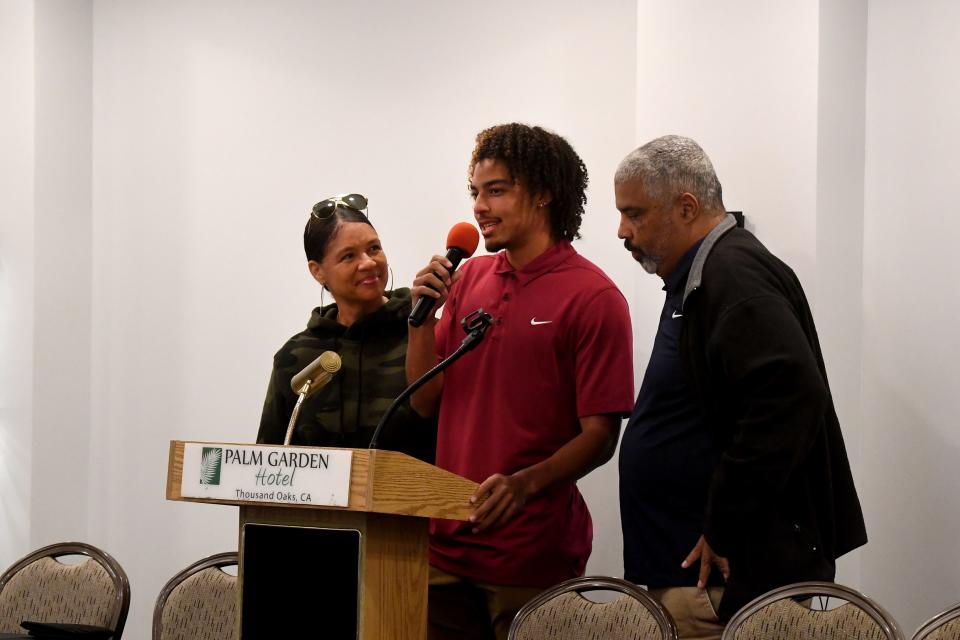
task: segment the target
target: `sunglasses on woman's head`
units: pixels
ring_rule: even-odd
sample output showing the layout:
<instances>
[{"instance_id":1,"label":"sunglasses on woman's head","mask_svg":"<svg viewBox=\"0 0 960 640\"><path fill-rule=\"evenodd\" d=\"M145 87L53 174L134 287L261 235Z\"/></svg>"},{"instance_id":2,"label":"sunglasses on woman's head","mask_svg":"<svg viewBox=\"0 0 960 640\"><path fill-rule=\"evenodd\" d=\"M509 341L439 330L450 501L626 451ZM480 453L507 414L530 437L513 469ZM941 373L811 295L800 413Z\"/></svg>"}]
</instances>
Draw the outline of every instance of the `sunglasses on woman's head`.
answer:
<instances>
[{"instance_id":1,"label":"sunglasses on woman's head","mask_svg":"<svg viewBox=\"0 0 960 640\"><path fill-rule=\"evenodd\" d=\"M353 194L341 195L326 199L315 204L312 209L311 214L312 218L323 219L328 218L336 211L337 207L342 206L352 209L359 212L364 212L368 207L368 201L366 197L360 194Z\"/></svg>"}]
</instances>

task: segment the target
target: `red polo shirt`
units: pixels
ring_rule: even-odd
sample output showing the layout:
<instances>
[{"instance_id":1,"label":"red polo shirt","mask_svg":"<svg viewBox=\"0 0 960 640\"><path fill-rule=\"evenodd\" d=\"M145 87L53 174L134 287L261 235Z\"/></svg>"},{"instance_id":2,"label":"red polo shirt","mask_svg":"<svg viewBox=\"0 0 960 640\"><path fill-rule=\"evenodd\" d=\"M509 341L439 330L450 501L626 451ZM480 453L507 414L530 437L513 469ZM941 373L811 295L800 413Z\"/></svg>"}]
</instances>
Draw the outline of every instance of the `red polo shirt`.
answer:
<instances>
[{"instance_id":1,"label":"red polo shirt","mask_svg":"<svg viewBox=\"0 0 960 640\"><path fill-rule=\"evenodd\" d=\"M437 354L444 358L460 345L465 335L459 323L463 316L481 307L495 319L483 342L446 371L440 410L437 465L480 483L494 473L510 474L548 458L581 432L578 417L612 413L628 415L633 408L632 334L627 303L615 284L597 267L577 253L569 242L560 242L519 271L510 266L504 253L470 259L462 266L463 276L454 286L436 328ZM500 528L474 535L471 523L435 519L431 524L431 564L446 572L478 582L505 585L546 587L583 574L592 546L592 525L588 509L574 482L561 483L527 502L521 513Z\"/></svg>"}]
</instances>

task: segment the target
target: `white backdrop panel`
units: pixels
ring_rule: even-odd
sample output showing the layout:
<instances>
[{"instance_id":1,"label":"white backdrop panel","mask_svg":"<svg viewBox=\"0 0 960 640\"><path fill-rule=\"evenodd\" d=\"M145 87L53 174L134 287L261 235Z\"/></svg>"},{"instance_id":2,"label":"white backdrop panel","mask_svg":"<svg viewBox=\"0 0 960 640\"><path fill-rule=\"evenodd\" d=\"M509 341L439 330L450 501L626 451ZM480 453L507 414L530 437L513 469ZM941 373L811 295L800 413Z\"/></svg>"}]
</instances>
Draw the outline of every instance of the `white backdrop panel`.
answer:
<instances>
[{"instance_id":1,"label":"white backdrop panel","mask_svg":"<svg viewBox=\"0 0 960 640\"><path fill-rule=\"evenodd\" d=\"M0 566L6 567L22 555L27 547L30 534L31 451L32 439L34 260L34 100L32 91L34 70L34 12L31 4L0 2Z\"/></svg>"}]
</instances>

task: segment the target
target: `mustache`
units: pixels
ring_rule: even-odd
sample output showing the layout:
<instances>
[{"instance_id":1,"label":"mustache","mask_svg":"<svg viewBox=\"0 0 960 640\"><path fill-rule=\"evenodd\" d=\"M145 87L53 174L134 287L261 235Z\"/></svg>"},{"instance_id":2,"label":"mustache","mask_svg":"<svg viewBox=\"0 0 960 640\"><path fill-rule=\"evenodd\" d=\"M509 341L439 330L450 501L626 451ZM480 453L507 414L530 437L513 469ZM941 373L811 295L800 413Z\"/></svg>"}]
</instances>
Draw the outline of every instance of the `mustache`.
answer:
<instances>
[{"instance_id":1,"label":"mustache","mask_svg":"<svg viewBox=\"0 0 960 640\"><path fill-rule=\"evenodd\" d=\"M640 251L638 248L630 244L629 240L624 240L624 245L625 249L631 252Z\"/></svg>"}]
</instances>

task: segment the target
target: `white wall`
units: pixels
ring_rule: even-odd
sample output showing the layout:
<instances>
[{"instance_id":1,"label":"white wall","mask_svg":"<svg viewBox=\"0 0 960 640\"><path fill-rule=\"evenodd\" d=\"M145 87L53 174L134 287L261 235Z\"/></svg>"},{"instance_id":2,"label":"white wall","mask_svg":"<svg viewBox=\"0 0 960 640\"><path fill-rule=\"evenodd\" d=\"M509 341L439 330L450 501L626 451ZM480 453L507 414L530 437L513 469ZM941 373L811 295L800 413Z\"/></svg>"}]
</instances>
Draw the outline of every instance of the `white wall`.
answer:
<instances>
[{"instance_id":1,"label":"white wall","mask_svg":"<svg viewBox=\"0 0 960 640\"><path fill-rule=\"evenodd\" d=\"M710 156L722 184L727 210L743 210L763 242L797 271L807 290L811 294L815 261L818 49L818 6L813 2L734 0L724 2L638 0L636 124L638 145L667 132L695 138ZM648 277L642 285L645 289L662 286ZM650 326L656 327L657 313L648 313Z\"/></svg>"},{"instance_id":2,"label":"white wall","mask_svg":"<svg viewBox=\"0 0 960 640\"><path fill-rule=\"evenodd\" d=\"M30 537L31 437L32 404L34 272L33 268L34 218L33 188L34 168L34 101L33 94L34 64L34 13L32 3L3 1L0 5L0 566L6 567L24 553Z\"/></svg>"},{"instance_id":3,"label":"white wall","mask_svg":"<svg viewBox=\"0 0 960 640\"><path fill-rule=\"evenodd\" d=\"M66 539L89 540L86 529L90 382L90 276L91 102L92 2L80 0L17 1L0 6L0 77L4 78L0 118L0 193L3 197L0 233L0 346L3 354L0 372L0 491L3 497L0 524L0 563L6 566L30 549Z\"/></svg>"},{"instance_id":4,"label":"white wall","mask_svg":"<svg viewBox=\"0 0 960 640\"><path fill-rule=\"evenodd\" d=\"M303 328L311 308L319 303L319 289L307 275L300 238L311 204L334 193L357 190L370 196L372 219L383 237L398 286L407 284L429 256L441 249L450 223L471 217L465 173L475 133L486 126L513 119L542 124L570 138L595 177L580 248L628 288L635 269L615 239L616 215L608 176L633 140L634 6L632 0L607 3L598 9L571 0L552 4L549 9L504 1L477 6L431 2L428 12L389 2L342 4L306 2L98 2L94 10L93 402L91 534L104 541L127 568L135 588L130 638L145 638L151 601L171 573L202 555L236 547L236 509L163 501L169 439L253 440L273 354L287 337ZM604 553L619 539L615 502L616 470L611 464L586 490L596 498L598 571L619 573L620 555Z\"/></svg>"},{"instance_id":5,"label":"white wall","mask_svg":"<svg viewBox=\"0 0 960 640\"><path fill-rule=\"evenodd\" d=\"M863 409L862 489L871 539L862 556L863 587L888 607L910 633L924 619L960 600L960 547L955 536L960 526L957 461L960 457L960 431L957 427L960 340L955 325L960 313L960 293L955 256L960 237L955 194L960 168L957 151L960 146L960 80L951 68L960 57L957 27L960 23L960 4L946 0L907 4L889 0L872 0L869 9L864 240Z\"/></svg>"},{"instance_id":6,"label":"white wall","mask_svg":"<svg viewBox=\"0 0 960 640\"><path fill-rule=\"evenodd\" d=\"M862 287L863 275L864 161L865 99L867 40L867 0L826 0L820 3L817 101L816 248L815 296L812 300L821 345L836 410L843 430L847 451L856 481L861 479L859 460L862 432L861 389L861 340L863 309ZM855 587L860 584L860 551L839 559L837 581ZM861 481L857 486L862 496L864 487Z\"/></svg>"},{"instance_id":7,"label":"white wall","mask_svg":"<svg viewBox=\"0 0 960 640\"><path fill-rule=\"evenodd\" d=\"M35 75L34 82L36 129L35 140L35 215L34 388L32 443L31 548L75 538L97 544L87 530L90 417L91 315L92 2L88 0L45 0L35 3Z\"/></svg>"}]
</instances>

